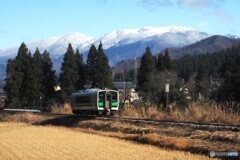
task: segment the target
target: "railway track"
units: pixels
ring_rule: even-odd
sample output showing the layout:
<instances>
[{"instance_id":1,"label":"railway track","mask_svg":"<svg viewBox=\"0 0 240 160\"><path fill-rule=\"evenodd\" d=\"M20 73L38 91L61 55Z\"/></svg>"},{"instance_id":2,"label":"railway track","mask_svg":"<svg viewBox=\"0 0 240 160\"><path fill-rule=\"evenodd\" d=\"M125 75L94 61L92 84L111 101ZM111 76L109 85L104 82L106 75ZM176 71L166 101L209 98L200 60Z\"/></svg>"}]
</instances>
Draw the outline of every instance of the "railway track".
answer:
<instances>
[{"instance_id":1,"label":"railway track","mask_svg":"<svg viewBox=\"0 0 240 160\"><path fill-rule=\"evenodd\" d=\"M230 131L239 132L240 130L240 125L232 125L220 123L203 123L189 122L185 122L167 121L163 121L148 119L143 119L125 118L118 118L117 120L121 121L122 122L136 124L144 125L165 126L172 126L187 127L204 130L211 130L226 131ZM116 118L97 117L99 118L97 119L108 120L116 120Z\"/></svg>"},{"instance_id":2,"label":"railway track","mask_svg":"<svg viewBox=\"0 0 240 160\"><path fill-rule=\"evenodd\" d=\"M237 132L240 131L240 126L238 125L221 124L219 123L202 123L188 122L184 122L166 121L162 121L147 119L136 119L128 118L124 118L120 120L124 122L129 122L143 124L158 126L158 125L171 126L187 127L204 130L210 130L227 131L233 131Z\"/></svg>"},{"instance_id":3,"label":"railway track","mask_svg":"<svg viewBox=\"0 0 240 160\"><path fill-rule=\"evenodd\" d=\"M240 131L240 125L235 125L220 123L206 123L188 122L184 122L168 121L164 121L148 119L144 119L126 118L106 117L88 116L87 116L82 116L85 117L89 117L94 118L98 120L111 121L118 121L126 123L138 124L141 125L166 126L171 126L188 127L196 129L205 130L231 131L238 132ZM73 117L80 118L81 116L74 115L70 114L50 113L46 112L30 112L37 115L46 116L57 118L62 117ZM19 113L19 111L4 111L4 110L1 112L14 113Z\"/></svg>"}]
</instances>

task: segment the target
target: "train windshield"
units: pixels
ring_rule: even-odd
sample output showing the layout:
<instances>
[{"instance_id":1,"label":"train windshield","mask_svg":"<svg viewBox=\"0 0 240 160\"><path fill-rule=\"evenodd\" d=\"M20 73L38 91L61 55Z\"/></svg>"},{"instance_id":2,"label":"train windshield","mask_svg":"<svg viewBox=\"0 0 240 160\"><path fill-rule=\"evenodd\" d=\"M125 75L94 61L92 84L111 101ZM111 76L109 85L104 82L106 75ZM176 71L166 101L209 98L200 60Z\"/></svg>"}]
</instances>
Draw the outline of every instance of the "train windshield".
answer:
<instances>
[{"instance_id":1,"label":"train windshield","mask_svg":"<svg viewBox=\"0 0 240 160\"><path fill-rule=\"evenodd\" d=\"M99 92L98 102L98 106L101 107L103 107L104 106L105 96L104 92Z\"/></svg>"},{"instance_id":2,"label":"train windshield","mask_svg":"<svg viewBox=\"0 0 240 160\"><path fill-rule=\"evenodd\" d=\"M118 96L117 92L112 92L114 91L111 92L112 98L112 105L113 107L117 107L118 105Z\"/></svg>"},{"instance_id":3,"label":"train windshield","mask_svg":"<svg viewBox=\"0 0 240 160\"><path fill-rule=\"evenodd\" d=\"M106 94L106 91L101 91L103 92L99 92L98 103L98 107L106 107L105 104L106 106L106 101L110 102L112 107L118 107L118 92L113 92L115 91L107 92Z\"/></svg>"}]
</instances>

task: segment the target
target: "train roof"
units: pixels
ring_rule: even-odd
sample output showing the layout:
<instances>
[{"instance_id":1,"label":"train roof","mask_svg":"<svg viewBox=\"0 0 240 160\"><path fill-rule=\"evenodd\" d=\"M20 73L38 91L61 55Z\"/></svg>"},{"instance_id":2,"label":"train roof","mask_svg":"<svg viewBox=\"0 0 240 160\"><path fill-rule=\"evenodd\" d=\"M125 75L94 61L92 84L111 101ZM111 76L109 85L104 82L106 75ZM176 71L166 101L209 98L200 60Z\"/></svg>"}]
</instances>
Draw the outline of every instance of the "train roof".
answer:
<instances>
[{"instance_id":1,"label":"train roof","mask_svg":"<svg viewBox=\"0 0 240 160\"><path fill-rule=\"evenodd\" d=\"M107 89L101 90L103 89L94 88L92 89L86 89L86 90L73 93L72 92L72 96L75 95L91 95L96 94L101 91L114 91L118 92L115 90Z\"/></svg>"}]
</instances>

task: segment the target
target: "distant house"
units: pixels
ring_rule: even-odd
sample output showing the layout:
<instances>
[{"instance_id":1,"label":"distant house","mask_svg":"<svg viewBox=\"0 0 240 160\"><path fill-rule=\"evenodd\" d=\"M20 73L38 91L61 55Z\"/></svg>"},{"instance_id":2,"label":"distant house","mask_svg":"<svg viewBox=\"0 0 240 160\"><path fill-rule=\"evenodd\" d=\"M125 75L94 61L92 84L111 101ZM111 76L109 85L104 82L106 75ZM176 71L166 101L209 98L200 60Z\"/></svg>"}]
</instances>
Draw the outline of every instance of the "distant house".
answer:
<instances>
[{"instance_id":1,"label":"distant house","mask_svg":"<svg viewBox=\"0 0 240 160\"><path fill-rule=\"evenodd\" d=\"M180 88L180 92L181 92L187 97L184 97L188 100L191 100L192 98L191 96L190 98L189 91L189 90L186 85L184 85Z\"/></svg>"},{"instance_id":2,"label":"distant house","mask_svg":"<svg viewBox=\"0 0 240 160\"><path fill-rule=\"evenodd\" d=\"M113 82L114 88L119 91L120 95L120 97L119 97L121 102L125 105L127 105L132 104L135 100L139 100L139 97L137 92L135 92L136 85L132 82Z\"/></svg>"},{"instance_id":3,"label":"distant house","mask_svg":"<svg viewBox=\"0 0 240 160\"><path fill-rule=\"evenodd\" d=\"M118 90L121 89L131 89L136 87L136 85L132 82L113 82L114 88Z\"/></svg>"}]
</instances>

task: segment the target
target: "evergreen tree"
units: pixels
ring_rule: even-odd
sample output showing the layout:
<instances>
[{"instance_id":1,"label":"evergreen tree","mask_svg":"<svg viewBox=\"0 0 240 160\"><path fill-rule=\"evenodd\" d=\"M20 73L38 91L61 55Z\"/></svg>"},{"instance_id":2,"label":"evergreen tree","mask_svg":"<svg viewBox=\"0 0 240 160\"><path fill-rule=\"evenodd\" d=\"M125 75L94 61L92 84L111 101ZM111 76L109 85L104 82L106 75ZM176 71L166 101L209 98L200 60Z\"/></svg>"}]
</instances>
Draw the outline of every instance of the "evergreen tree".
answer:
<instances>
[{"instance_id":1,"label":"evergreen tree","mask_svg":"<svg viewBox=\"0 0 240 160\"><path fill-rule=\"evenodd\" d=\"M193 56L189 55L186 55L181 58L181 59L173 61L175 62L175 66L174 67L177 72L178 72L178 76L181 78L182 78L187 82L189 81L192 74L194 73L195 69L195 58Z\"/></svg>"},{"instance_id":2,"label":"evergreen tree","mask_svg":"<svg viewBox=\"0 0 240 160\"><path fill-rule=\"evenodd\" d=\"M169 54L168 50L166 49L164 57L163 55L163 59L162 62L163 60L163 65L166 70L171 70L173 66L172 61Z\"/></svg>"},{"instance_id":3,"label":"evergreen tree","mask_svg":"<svg viewBox=\"0 0 240 160\"><path fill-rule=\"evenodd\" d=\"M141 59L141 64L139 70L138 77L138 81L137 88L141 91L145 92L149 92L149 88L148 86L149 80L152 75L156 70L155 62L155 58L153 57L149 47L147 47L145 52Z\"/></svg>"},{"instance_id":4,"label":"evergreen tree","mask_svg":"<svg viewBox=\"0 0 240 160\"><path fill-rule=\"evenodd\" d=\"M15 59L16 60L10 60L8 61L7 70L7 74L5 90L8 98L7 103L8 106L19 107L17 108L24 107L32 107L36 104L40 97L36 98L36 96L39 96L38 87L39 85L34 73L36 71L33 66L33 60L31 54L28 50L27 46L26 46L23 42L19 48L18 53Z\"/></svg>"},{"instance_id":5,"label":"evergreen tree","mask_svg":"<svg viewBox=\"0 0 240 160\"><path fill-rule=\"evenodd\" d=\"M21 103L22 107L32 108L36 102L35 95L34 97L35 91L33 85L36 85L32 83L34 78L33 65L32 56L30 52L26 53L28 54L23 54L21 58L20 56L19 62L22 64L23 64L22 72L24 76L23 75L23 80L21 86L20 93L21 93L20 97L21 99Z\"/></svg>"},{"instance_id":6,"label":"evergreen tree","mask_svg":"<svg viewBox=\"0 0 240 160\"><path fill-rule=\"evenodd\" d=\"M42 105L43 92L43 88L42 87L44 74L43 69L43 61L42 56L40 52L37 48L33 56L32 64L32 68L31 79L30 78L31 84L32 87L31 87L35 94L31 95L32 100L32 104L30 105L41 107Z\"/></svg>"},{"instance_id":7,"label":"evergreen tree","mask_svg":"<svg viewBox=\"0 0 240 160\"><path fill-rule=\"evenodd\" d=\"M196 94L195 92L195 97L198 97L199 93L204 97L209 97L210 81L208 74L208 72L203 65L200 65L198 68L197 75L195 79L196 84L195 87L196 91L195 89Z\"/></svg>"},{"instance_id":8,"label":"evergreen tree","mask_svg":"<svg viewBox=\"0 0 240 160\"><path fill-rule=\"evenodd\" d=\"M239 97L240 93L240 55L235 61L235 70L233 72L233 76L231 78L232 82L232 86L233 90L232 89L233 94L232 94L234 98L235 101L240 102L240 95ZM238 113L240 111L240 107L238 105L238 111L237 109Z\"/></svg>"},{"instance_id":9,"label":"evergreen tree","mask_svg":"<svg viewBox=\"0 0 240 160\"><path fill-rule=\"evenodd\" d=\"M64 56L61 71L60 78L61 90L62 102L65 102L70 95L75 91L76 91L76 88L75 88L78 78L78 67L76 61L76 57L74 53L74 51L71 44L69 43L67 50L67 51Z\"/></svg>"},{"instance_id":10,"label":"evergreen tree","mask_svg":"<svg viewBox=\"0 0 240 160\"><path fill-rule=\"evenodd\" d=\"M42 85L43 89L42 89L44 96L42 99L43 107L49 108L53 103L53 101L56 97L56 93L54 89L57 83L57 78L53 69L53 65L48 53L47 50L45 50L42 55L43 65L43 72L44 74L43 79L43 83Z\"/></svg>"},{"instance_id":11,"label":"evergreen tree","mask_svg":"<svg viewBox=\"0 0 240 160\"><path fill-rule=\"evenodd\" d=\"M76 62L78 67L77 71L78 69L78 79L75 87L76 87L77 90L81 90L84 89L84 86L86 82L85 69L85 65L84 63L82 54L80 54L79 49L76 49Z\"/></svg>"},{"instance_id":12,"label":"evergreen tree","mask_svg":"<svg viewBox=\"0 0 240 160\"><path fill-rule=\"evenodd\" d=\"M96 60L96 74L95 72L96 80L96 87L104 89L105 88L111 88L113 84L112 83L112 73L110 68L108 59L104 52L102 47L102 43L100 42L97 53Z\"/></svg>"},{"instance_id":13,"label":"evergreen tree","mask_svg":"<svg viewBox=\"0 0 240 160\"><path fill-rule=\"evenodd\" d=\"M29 53L27 47L23 42L19 48L17 56L14 60L9 60L7 66L7 74L5 90L7 94L8 99L7 100L7 105L11 107L16 107L20 108L24 107L31 108L36 107L40 107L47 104L45 99L51 99L54 94L54 87L56 81L56 78L53 71L51 71L52 67L52 63L46 50L42 56L37 48L32 58L30 51ZM54 85L46 85L48 84L54 84ZM49 76L49 72L50 74L52 76ZM51 92L47 91L51 90Z\"/></svg>"},{"instance_id":14,"label":"evergreen tree","mask_svg":"<svg viewBox=\"0 0 240 160\"><path fill-rule=\"evenodd\" d=\"M170 70L168 71L172 70L173 66L173 63L171 58L170 58L168 50L165 50L164 56L163 53L159 54L158 58L156 64L157 62L156 66L158 71L161 71L159 72L166 70Z\"/></svg>"},{"instance_id":15,"label":"evergreen tree","mask_svg":"<svg viewBox=\"0 0 240 160\"><path fill-rule=\"evenodd\" d=\"M4 88L5 91L7 96L8 97L6 101L6 105L9 107L20 107L20 88L22 83L23 75L22 73L17 71L16 68L16 60L13 60L9 59L7 63L6 74L6 78L5 80L6 84Z\"/></svg>"},{"instance_id":16,"label":"evergreen tree","mask_svg":"<svg viewBox=\"0 0 240 160\"><path fill-rule=\"evenodd\" d=\"M156 66L158 71L164 71L165 70L164 63L164 57L162 53L161 52L158 56L157 62L157 66Z\"/></svg>"},{"instance_id":17,"label":"evergreen tree","mask_svg":"<svg viewBox=\"0 0 240 160\"><path fill-rule=\"evenodd\" d=\"M19 48L18 53L15 60L14 59L13 63L8 66L14 68L10 69L9 70L13 71L16 76L16 80L13 76L12 82L10 79L10 81L14 86L16 85L15 90L16 88L16 93L13 99L11 99L15 101L13 101L8 102L11 104L12 103L17 106L13 106L15 107L30 107L33 101L32 97L34 93L34 91L32 87L33 72L32 71L32 58L31 53L28 52L28 48L27 47L23 42ZM10 95L9 95L10 97L12 96Z\"/></svg>"},{"instance_id":18,"label":"evergreen tree","mask_svg":"<svg viewBox=\"0 0 240 160\"><path fill-rule=\"evenodd\" d=\"M227 59L227 61L220 67L219 72L221 76L222 80L222 84L221 85L218 89L216 93L216 97L217 101L235 101L239 102L240 100L239 96L240 92L240 66L239 64L240 58L238 58L234 61L230 60L232 59Z\"/></svg>"},{"instance_id":19,"label":"evergreen tree","mask_svg":"<svg viewBox=\"0 0 240 160\"><path fill-rule=\"evenodd\" d=\"M86 82L87 84L93 86L91 87L96 87L97 80L96 77L97 70L96 63L97 50L95 46L95 45L92 44L89 51L87 61L86 68L87 82Z\"/></svg>"}]
</instances>

